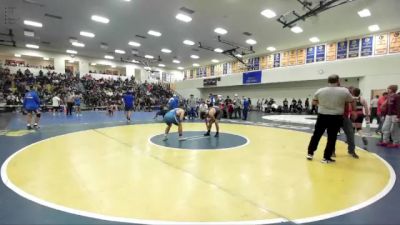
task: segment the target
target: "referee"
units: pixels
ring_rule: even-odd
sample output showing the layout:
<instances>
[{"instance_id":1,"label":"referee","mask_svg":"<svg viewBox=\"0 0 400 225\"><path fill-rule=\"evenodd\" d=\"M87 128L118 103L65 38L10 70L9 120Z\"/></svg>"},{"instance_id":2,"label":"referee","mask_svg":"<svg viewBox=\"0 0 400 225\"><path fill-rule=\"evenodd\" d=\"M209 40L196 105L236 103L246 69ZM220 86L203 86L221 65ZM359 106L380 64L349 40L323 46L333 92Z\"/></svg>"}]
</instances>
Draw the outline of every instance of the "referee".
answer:
<instances>
[{"instance_id":1,"label":"referee","mask_svg":"<svg viewBox=\"0 0 400 225\"><path fill-rule=\"evenodd\" d=\"M339 76L337 75L332 75L328 77L328 86L320 89L314 94L313 104L319 106L317 120L312 138L311 139L308 148L308 152L307 159L312 161L314 153L317 149L321 137L327 129L328 139L323 158L322 163L329 163L336 162L331 157L334 150L337 138L337 134L340 128L343 123L343 118L344 108L346 103L352 103L355 109L355 103L352 96L349 91L349 90L343 87L340 87Z\"/></svg>"}]
</instances>

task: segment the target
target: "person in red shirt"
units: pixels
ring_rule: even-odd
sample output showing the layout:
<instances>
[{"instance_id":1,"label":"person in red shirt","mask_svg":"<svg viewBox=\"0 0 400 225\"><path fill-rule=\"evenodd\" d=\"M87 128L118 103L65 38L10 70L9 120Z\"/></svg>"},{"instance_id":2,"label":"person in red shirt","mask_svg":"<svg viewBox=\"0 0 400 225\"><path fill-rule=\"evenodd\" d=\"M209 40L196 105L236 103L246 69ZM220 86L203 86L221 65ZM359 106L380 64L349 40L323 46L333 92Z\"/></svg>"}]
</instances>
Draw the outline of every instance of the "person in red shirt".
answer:
<instances>
[{"instance_id":1,"label":"person in red shirt","mask_svg":"<svg viewBox=\"0 0 400 225\"><path fill-rule=\"evenodd\" d=\"M386 112L385 120L382 126L383 139L382 142L379 142L378 145L390 148L398 148L400 145L400 130L399 126L400 118L400 95L397 94L398 86L396 85L390 85L388 88L388 93L387 100L383 103L382 107ZM390 144L390 138L394 141Z\"/></svg>"},{"instance_id":2,"label":"person in red shirt","mask_svg":"<svg viewBox=\"0 0 400 225\"><path fill-rule=\"evenodd\" d=\"M382 112L382 106L386 100L387 98L388 93L386 92L385 92L382 94L383 95L379 97L378 102L377 110L377 114L379 118L379 125L376 131L376 133L381 133L382 131L381 129L384 121L385 113L386 112Z\"/></svg>"}]
</instances>

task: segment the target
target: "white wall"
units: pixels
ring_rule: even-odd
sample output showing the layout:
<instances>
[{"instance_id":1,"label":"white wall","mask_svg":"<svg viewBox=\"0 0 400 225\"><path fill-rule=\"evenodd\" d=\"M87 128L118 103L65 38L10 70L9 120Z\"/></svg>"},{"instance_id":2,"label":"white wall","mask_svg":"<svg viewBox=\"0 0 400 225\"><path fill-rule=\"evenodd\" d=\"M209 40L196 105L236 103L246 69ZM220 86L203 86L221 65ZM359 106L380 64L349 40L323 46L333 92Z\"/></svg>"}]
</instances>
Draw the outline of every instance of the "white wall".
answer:
<instances>
[{"instance_id":1,"label":"white wall","mask_svg":"<svg viewBox=\"0 0 400 225\"><path fill-rule=\"evenodd\" d=\"M329 75L333 74L337 74L342 78L360 78L360 84L351 84L355 86L359 86L365 98L370 99L371 90L376 89L384 89L390 84L400 84L400 54L361 58L341 60L331 62L315 63L311 64L265 70L262 71L262 83L267 84L281 83L299 81L305 81L326 80ZM242 74L234 74L232 75L222 76L218 84L218 88L213 92L217 93L219 88L224 92L223 87L234 86L226 90L230 92L238 92L244 90L248 96L258 96L259 92L256 86L242 86ZM202 79L195 79L178 82L176 85L178 92L185 96L189 93L194 93L199 98L202 94L200 90L204 88ZM291 87L287 85L288 91L291 92ZM327 85L322 81L321 86Z\"/></svg>"},{"instance_id":2,"label":"white wall","mask_svg":"<svg viewBox=\"0 0 400 225\"><path fill-rule=\"evenodd\" d=\"M315 80L309 81L287 82L266 84L252 85L247 85L224 87L205 88L201 89L201 94L202 98L208 98L209 93L222 95L224 97L229 96L232 98L236 93L240 97L244 96L252 98L252 103L255 104L258 99L273 98L280 104L282 104L283 99L286 98L290 101L292 98L305 100L307 98L312 98L314 93L320 88L327 85L327 80ZM350 78L342 81L342 86L351 86L358 87L358 82L357 78Z\"/></svg>"}]
</instances>

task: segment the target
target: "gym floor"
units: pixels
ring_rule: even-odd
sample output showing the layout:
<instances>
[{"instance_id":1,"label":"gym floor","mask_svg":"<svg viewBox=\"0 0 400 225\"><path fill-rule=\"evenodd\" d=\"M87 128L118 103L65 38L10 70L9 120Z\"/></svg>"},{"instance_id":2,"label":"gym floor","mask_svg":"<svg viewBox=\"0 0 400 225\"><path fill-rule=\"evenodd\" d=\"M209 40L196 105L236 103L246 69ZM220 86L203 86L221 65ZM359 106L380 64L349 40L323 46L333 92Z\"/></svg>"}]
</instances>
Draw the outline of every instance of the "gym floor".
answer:
<instances>
[{"instance_id":1,"label":"gym floor","mask_svg":"<svg viewBox=\"0 0 400 225\"><path fill-rule=\"evenodd\" d=\"M314 160L310 162L305 159L307 146L313 127L312 123L296 123L296 119L278 120L263 119L264 113L251 112L248 121L234 120L222 120L220 137L203 137L205 125L200 121L186 121L183 125L185 141L177 141L176 127L172 128L168 141L161 141L165 126L162 121L153 119L154 113L134 112L132 123L127 124L121 111L110 117L104 112L83 112L82 116L67 117L61 114L43 113L40 130L26 130L24 116L14 113L0 114L0 151L1 169L0 200L2 207L0 214L0 224L114 224L118 223L151 224L318 224L396 224L399 220L400 192L399 185L395 182L399 169L399 149L376 148L377 136L370 137L368 146L363 146L359 137L356 138L360 159L353 159L348 154L343 135L338 136L336 164L320 164L326 139L322 139Z\"/></svg>"}]
</instances>

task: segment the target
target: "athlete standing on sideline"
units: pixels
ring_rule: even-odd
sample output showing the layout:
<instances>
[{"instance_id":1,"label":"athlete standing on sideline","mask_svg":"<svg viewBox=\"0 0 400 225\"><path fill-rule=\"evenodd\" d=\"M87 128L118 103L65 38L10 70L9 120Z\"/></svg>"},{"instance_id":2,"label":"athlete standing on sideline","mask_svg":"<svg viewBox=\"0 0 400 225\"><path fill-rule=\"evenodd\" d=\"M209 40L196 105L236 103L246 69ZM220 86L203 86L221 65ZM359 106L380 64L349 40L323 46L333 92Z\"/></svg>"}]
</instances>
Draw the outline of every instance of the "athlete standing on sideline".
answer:
<instances>
[{"instance_id":1,"label":"athlete standing on sideline","mask_svg":"<svg viewBox=\"0 0 400 225\"><path fill-rule=\"evenodd\" d=\"M37 93L36 92L33 88L33 86L30 86L30 88L29 92L26 93L24 98L23 105L24 110L27 112L27 128L28 130L32 129L31 123L32 121L32 115L34 112L36 117L35 119L34 128L39 128L38 124L41 116L40 109L40 100Z\"/></svg>"},{"instance_id":2,"label":"athlete standing on sideline","mask_svg":"<svg viewBox=\"0 0 400 225\"><path fill-rule=\"evenodd\" d=\"M361 133L362 128L362 124L364 120L364 118L366 119L366 123L369 124L370 122L368 105L365 99L360 96L361 93L359 88L354 88L352 93L355 98L356 108L354 111L356 112L357 116L353 124L353 125L356 130L356 131L362 138L364 145L368 144L367 138Z\"/></svg>"},{"instance_id":3,"label":"athlete standing on sideline","mask_svg":"<svg viewBox=\"0 0 400 225\"><path fill-rule=\"evenodd\" d=\"M133 110L133 106L135 99L132 91L127 91L124 95L122 99L122 100L124 104L124 107L125 115L128 123L129 122L131 121L131 115Z\"/></svg>"},{"instance_id":4,"label":"athlete standing on sideline","mask_svg":"<svg viewBox=\"0 0 400 225\"><path fill-rule=\"evenodd\" d=\"M74 101L76 116L82 116L81 111L81 98L82 98L80 94L77 92L76 92L74 97Z\"/></svg>"},{"instance_id":5,"label":"athlete standing on sideline","mask_svg":"<svg viewBox=\"0 0 400 225\"><path fill-rule=\"evenodd\" d=\"M164 136L164 141L168 140L168 135L172 124L174 124L178 126L179 139L177 140L181 141L186 140L181 136L183 136L183 132L182 123L184 119L185 114L185 110L184 110L181 108L175 108L166 113L164 117L164 121L167 125Z\"/></svg>"},{"instance_id":6,"label":"athlete standing on sideline","mask_svg":"<svg viewBox=\"0 0 400 225\"><path fill-rule=\"evenodd\" d=\"M212 124L215 123L216 131L215 137L219 137L219 121L222 115L222 112L220 108L216 106L212 106L214 107L209 108L208 112L206 112L206 116L205 120L206 120L207 133L204 134L204 136L210 136L211 128L212 128Z\"/></svg>"}]
</instances>

